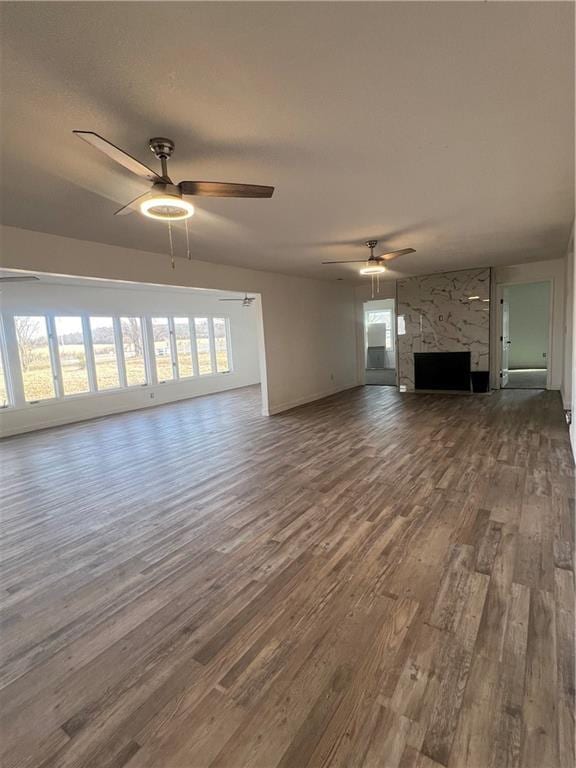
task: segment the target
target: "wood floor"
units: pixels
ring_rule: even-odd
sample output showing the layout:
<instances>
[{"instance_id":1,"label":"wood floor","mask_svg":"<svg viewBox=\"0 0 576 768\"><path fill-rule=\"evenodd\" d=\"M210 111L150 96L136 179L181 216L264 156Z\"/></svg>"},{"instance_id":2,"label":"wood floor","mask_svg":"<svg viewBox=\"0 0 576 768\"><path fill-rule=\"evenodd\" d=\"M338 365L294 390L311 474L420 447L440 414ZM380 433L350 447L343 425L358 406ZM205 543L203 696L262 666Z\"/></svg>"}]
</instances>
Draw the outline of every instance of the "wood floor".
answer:
<instances>
[{"instance_id":1,"label":"wood floor","mask_svg":"<svg viewBox=\"0 0 576 768\"><path fill-rule=\"evenodd\" d=\"M365 387L269 419L259 415L259 391L241 390L6 440L0 447L3 465L1 768L303 768L307 766L403 768L573 768L574 706L574 470L558 392L505 391L489 396L399 395L393 388Z\"/></svg>"}]
</instances>

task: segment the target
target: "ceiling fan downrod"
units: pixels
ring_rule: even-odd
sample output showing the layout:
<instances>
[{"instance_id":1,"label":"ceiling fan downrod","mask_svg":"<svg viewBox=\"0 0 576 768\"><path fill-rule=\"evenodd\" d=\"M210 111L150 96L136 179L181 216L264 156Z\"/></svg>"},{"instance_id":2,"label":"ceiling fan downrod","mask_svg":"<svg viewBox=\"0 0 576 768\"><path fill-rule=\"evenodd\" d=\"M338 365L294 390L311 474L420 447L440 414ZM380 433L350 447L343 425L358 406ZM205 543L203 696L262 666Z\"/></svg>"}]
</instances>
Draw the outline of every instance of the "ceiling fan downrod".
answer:
<instances>
[{"instance_id":1,"label":"ceiling fan downrod","mask_svg":"<svg viewBox=\"0 0 576 768\"><path fill-rule=\"evenodd\" d=\"M174 152L175 144L172 140L162 137L150 138L149 144L152 151L161 164L162 172L162 176L168 183L172 183L168 175L167 166L167 162Z\"/></svg>"}]
</instances>

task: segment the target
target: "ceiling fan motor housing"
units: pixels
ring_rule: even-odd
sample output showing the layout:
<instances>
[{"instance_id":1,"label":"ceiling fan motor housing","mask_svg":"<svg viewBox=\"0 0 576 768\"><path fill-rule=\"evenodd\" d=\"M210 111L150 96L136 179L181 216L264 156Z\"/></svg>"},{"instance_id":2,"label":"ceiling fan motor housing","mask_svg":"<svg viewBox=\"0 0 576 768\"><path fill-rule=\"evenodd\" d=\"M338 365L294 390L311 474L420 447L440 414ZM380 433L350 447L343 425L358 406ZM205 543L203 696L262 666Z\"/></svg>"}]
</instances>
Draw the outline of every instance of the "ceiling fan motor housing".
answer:
<instances>
[{"instance_id":1,"label":"ceiling fan motor housing","mask_svg":"<svg viewBox=\"0 0 576 768\"><path fill-rule=\"evenodd\" d=\"M160 137L150 138L149 144L151 150L158 159L167 159L171 157L175 148L174 142L170 139Z\"/></svg>"},{"instance_id":2,"label":"ceiling fan motor housing","mask_svg":"<svg viewBox=\"0 0 576 768\"><path fill-rule=\"evenodd\" d=\"M377 246L378 242L377 240L368 240L365 244L370 250L370 256L368 260L369 261L375 261L379 260L378 257L374 257L374 248Z\"/></svg>"}]
</instances>

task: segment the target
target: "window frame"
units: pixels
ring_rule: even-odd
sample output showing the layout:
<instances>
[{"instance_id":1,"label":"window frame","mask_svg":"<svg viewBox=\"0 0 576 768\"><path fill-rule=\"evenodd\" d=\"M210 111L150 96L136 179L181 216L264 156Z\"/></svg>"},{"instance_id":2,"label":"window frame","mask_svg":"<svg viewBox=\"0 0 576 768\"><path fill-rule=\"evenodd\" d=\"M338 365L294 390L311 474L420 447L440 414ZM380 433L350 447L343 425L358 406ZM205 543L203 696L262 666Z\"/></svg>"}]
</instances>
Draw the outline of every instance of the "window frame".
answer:
<instances>
[{"instance_id":1,"label":"window frame","mask_svg":"<svg viewBox=\"0 0 576 768\"><path fill-rule=\"evenodd\" d=\"M72 398L84 397L93 394L97 393L91 338L89 316L85 315L56 313L52 313L49 317L52 325L53 349L52 351L56 358L59 387L60 393L56 399L63 399L68 400ZM82 329L84 351L86 360L86 370L88 386L88 390L81 392L74 392L67 395L64 390L64 382L56 322L57 318L80 318Z\"/></svg>"},{"instance_id":2,"label":"window frame","mask_svg":"<svg viewBox=\"0 0 576 768\"><path fill-rule=\"evenodd\" d=\"M214 349L215 345L214 320L224 320L227 357L228 361L228 371L218 371L216 348L214 352L215 366L215 375L227 375L233 373L233 362L230 327L229 317L227 316L218 315L218 316L211 316L211 327L214 340Z\"/></svg>"},{"instance_id":3,"label":"window frame","mask_svg":"<svg viewBox=\"0 0 576 768\"><path fill-rule=\"evenodd\" d=\"M0 361L4 378L4 383L7 401L6 405L0 405L0 411L4 411L15 408L15 399L14 394L15 390L11 372L11 368L8 353L8 347L6 341L4 318L0 316ZM18 349L15 354L19 355Z\"/></svg>"},{"instance_id":4,"label":"window frame","mask_svg":"<svg viewBox=\"0 0 576 768\"><path fill-rule=\"evenodd\" d=\"M192 317L185 315L176 315L172 317L174 333L174 346L176 366L177 375L176 380L187 381L198 378L199 374L198 369L198 363L196 351L196 339L194 323ZM176 333L176 319L182 320L186 320L188 325L190 348L190 354L192 366L192 374L188 375L181 375L180 370L180 363L178 357L178 341Z\"/></svg>"},{"instance_id":5,"label":"window frame","mask_svg":"<svg viewBox=\"0 0 576 768\"><path fill-rule=\"evenodd\" d=\"M196 346L196 355L198 370L198 374L199 378L205 378L213 375L217 375L216 370L215 347L213 329L213 317L209 315L202 315L192 317L194 327ZM211 367L209 372L202 372L200 369L200 364L198 344L198 339L196 331L196 320L206 320L208 328L208 350L210 357L210 365Z\"/></svg>"},{"instance_id":6,"label":"window frame","mask_svg":"<svg viewBox=\"0 0 576 768\"><path fill-rule=\"evenodd\" d=\"M149 348L147 324L147 318L139 315L131 314L123 314L114 318L117 322L120 345L119 349L121 364L121 378L123 382L123 388L130 389L149 386L152 381L151 364L149 352ZM126 367L126 360L124 348L124 341L122 331L122 319L138 319L140 326L140 332L142 340L142 354L144 365L144 371L145 381L134 384L129 384Z\"/></svg>"},{"instance_id":7,"label":"window frame","mask_svg":"<svg viewBox=\"0 0 576 768\"><path fill-rule=\"evenodd\" d=\"M89 354L94 376L93 380L94 388L93 393L112 392L117 392L124 388L123 377L123 365L124 361L120 359L118 340L117 323L118 319L116 316L96 314L87 314L86 318L89 331L89 340L86 346L89 346ZM92 333L93 331L91 322L92 318L97 319L112 319L112 328L114 339L115 353L119 384L117 386L111 387L100 388L98 384L97 364Z\"/></svg>"},{"instance_id":8,"label":"window frame","mask_svg":"<svg viewBox=\"0 0 576 768\"><path fill-rule=\"evenodd\" d=\"M10 409L17 410L100 395L116 394L124 390L198 380L234 373L234 359L232 346L230 316L222 314L215 315L209 314L188 315L184 313L176 315L119 313L113 314L85 312L47 311L23 311L0 312L0 345L8 404L0 407L0 412ZM17 317L30 317L44 319L54 396L38 400L26 400L16 322ZM65 394L56 318L80 318L81 322L86 360L86 370L89 387L88 391ZM91 318L112 318L120 386L98 389ZM128 385L122 327L122 318L138 318L142 339L145 382ZM173 374L173 379L158 380L152 318L168 320L169 351ZM175 325L175 318L187 320L190 333L190 344L193 374L180 376ZM195 319L206 320L208 327L208 345L211 367L210 372L200 373L198 342ZM217 365L214 325L215 319L224 320L229 370L218 372Z\"/></svg>"},{"instance_id":9,"label":"window frame","mask_svg":"<svg viewBox=\"0 0 576 768\"><path fill-rule=\"evenodd\" d=\"M21 393L22 401L25 406L32 406L55 403L62 398L61 391L59 360L55 354L55 344L57 345L57 339L55 343L55 330L53 319L51 315L47 313L26 314L20 313L14 313L10 315L14 336L14 341L16 346L15 353L18 366L18 370L21 387ZM54 395L48 398L44 398L37 400L28 400L26 396L26 391L24 381L16 321L18 317L33 317L42 318L45 323L47 344L50 362L50 369L52 377L52 384Z\"/></svg>"},{"instance_id":10,"label":"window frame","mask_svg":"<svg viewBox=\"0 0 576 768\"><path fill-rule=\"evenodd\" d=\"M150 325L151 332L150 337L150 343L147 348L149 349L151 356L151 362L153 367L155 384L164 385L178 381L178 368L175 354L174 337L174 328L173 317L168 315L164 316L155 314L146 318ZM154 319L159 320L166 320L168 328L168 348L172 371L172 378L168 379L160 379L158 375L157 359L154 332Z\"/></svg>"}]
</instances>

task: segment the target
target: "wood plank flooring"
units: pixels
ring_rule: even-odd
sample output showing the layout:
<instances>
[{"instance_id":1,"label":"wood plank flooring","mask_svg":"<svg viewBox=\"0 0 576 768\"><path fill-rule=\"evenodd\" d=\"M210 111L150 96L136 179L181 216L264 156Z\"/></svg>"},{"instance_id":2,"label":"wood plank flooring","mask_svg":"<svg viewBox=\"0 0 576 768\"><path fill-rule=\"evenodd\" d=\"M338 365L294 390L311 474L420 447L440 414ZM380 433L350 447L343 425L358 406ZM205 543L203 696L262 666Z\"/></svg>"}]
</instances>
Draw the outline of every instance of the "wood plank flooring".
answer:
<instances>
[{"instance_id":1,"label":"wood plank flooring","mask_svg":"<svg viewBox=\"0 0 576 768\"><path fill-rule=\"evenodd\" d=\"M259 391L252 388L9 439L2 443L1 738L2 768L373 768L574 768L574 470L558 392L505 391L488 396L400 395L390 388L364 387L269 419L259 415Z\"/></svg>"}]
</instances>

